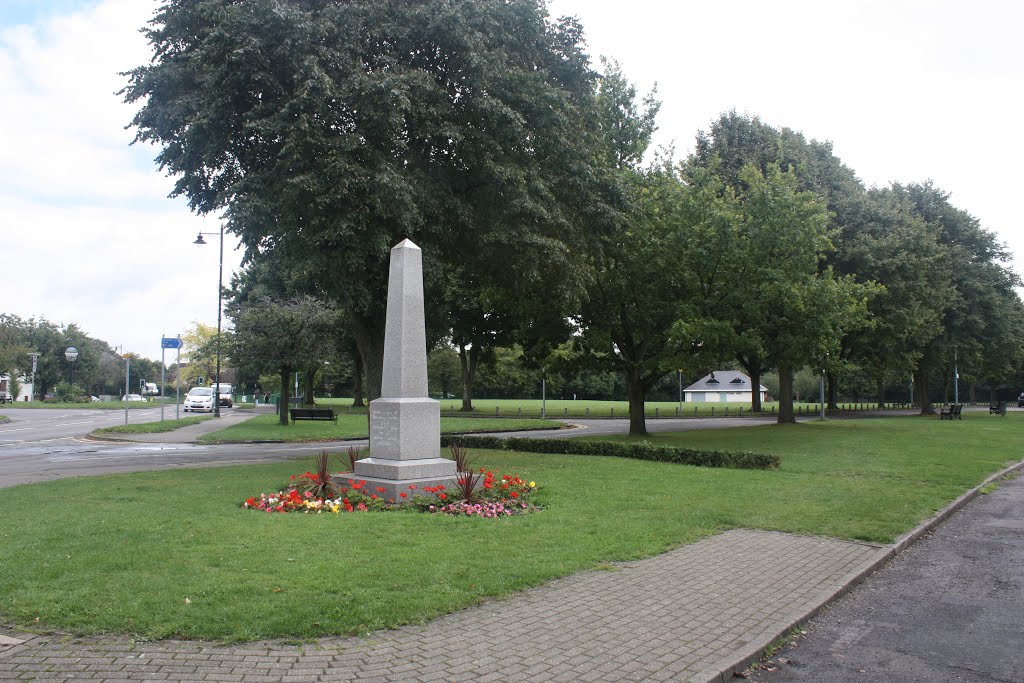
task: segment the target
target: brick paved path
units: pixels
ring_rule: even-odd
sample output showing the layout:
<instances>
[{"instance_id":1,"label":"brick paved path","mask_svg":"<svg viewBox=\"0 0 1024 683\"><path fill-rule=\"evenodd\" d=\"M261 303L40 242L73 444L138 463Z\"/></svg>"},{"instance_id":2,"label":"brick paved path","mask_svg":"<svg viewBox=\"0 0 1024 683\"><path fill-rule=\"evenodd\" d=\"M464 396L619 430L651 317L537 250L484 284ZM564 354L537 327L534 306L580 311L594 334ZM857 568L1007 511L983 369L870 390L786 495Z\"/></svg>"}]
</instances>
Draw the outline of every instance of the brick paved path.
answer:
<instances>
[{"instance_id":1,"label":"brick paved path","mask_svg":"<svg viewBox=\"0 0 1024 683\"><path fill-rule=\"evenodd\" d=\"M0 628L0 680L185 681L482 681L705 681L717 679L742 656L752 654L832 597L835 592L884 556L884 548L834 540L736 529L652 558L571 576L516 595L436 619L428 624L378 632L366 638L331 638L300 646L266 642L227 646L183 641L136 643L118 636L73 638L57 635L36 636Z\"/></svg>"}]
</instances>

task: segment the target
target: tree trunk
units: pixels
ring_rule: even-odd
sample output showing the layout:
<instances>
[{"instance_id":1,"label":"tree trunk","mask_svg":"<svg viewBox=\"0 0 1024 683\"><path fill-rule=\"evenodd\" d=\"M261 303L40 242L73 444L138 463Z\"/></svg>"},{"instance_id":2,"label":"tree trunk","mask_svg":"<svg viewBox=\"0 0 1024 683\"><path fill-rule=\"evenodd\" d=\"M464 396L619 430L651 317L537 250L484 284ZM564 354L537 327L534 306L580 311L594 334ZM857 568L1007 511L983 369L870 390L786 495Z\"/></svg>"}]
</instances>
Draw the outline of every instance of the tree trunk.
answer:
<instances>
[{"instance_id":1,"label":"tree trunk","mask_svg":"<svg viewBox=\"0 0 1024 683\"><path fill-rule=\"evenodd\" d=\"M876 377L876 385L877 397L879 405L884 406L884 389L885 385L883 380L880 375Z\"/></svg>"},{"instance_id":2,"label":"tree trunk","mask_svg":"<svg viewBox=\"0 0 1024 683\"><path fill-rule=\"evenodd\" d=\"M363 365L361 356L357 350L353 357L353 407L365 407L363 396Z\"/></svg>"},{"instance_id":3,"label":"tree trunk","mask_svg":"<svg viewBox=\"0 0 1024 683\"><path fill-rule=\"evenodd\" d=\"M461 367L462 387L462 403L461 412L473 412L474 409L472 403L474 383L479 361L480 351L478 345L475 344L467 350L465 343L459 343L459 355Z\"/></svg>"},{"instance_id":4,"label":"tree trunk","mask_svg":"<svg viewBox=\"0 0 1024 683\"><path fill-rule=\"evenodd\" d=\"M629 429L629 436L644 437L648 435L646 428L644 409L646 389L637 371L626 371L625 376L628 391L630 424Z\"/></svg>"},{"instance_id":5,"label":"tree trunk","mask_svg":"<svg viewBox=\"0 0 1024 683\"><path fill-rule=\"evenodd\" d=\"M971 382L969 386L969 401L971 405L976 405L977 401L976 390L977 386L975 382Z\"/></svg>"},{"instance_id":6,"label":"tree trunk","mask_svg":"<svg viewBox=\"0 0 1024 683\"><path fill-rule=\"evenodd\" d=\"M838 395L838 376L834 373L826 373L827 383L827 409L832 410L838 410L837 393ZM879 396L881 400L882 395L880 392Z\"/></svg>"},{"instance_id":7,"label":"tree trunk","mask_svg":"<svg viewBox=\"0 0 1024 683\"><path fill-rule=\"evenodd\" d=\"M290 405L289 397L290 393L290 389L289 385L291 377L291 368L283 365L280 369L281 388L278 408L279 418L279 423L283 426L289 425L289 416L288 409Z\"/></svg>"},{"instance_id":8,"label":"tree trunk","mask_svg":"<svg viewBox=\"0 0 1024 683\"><path fill-rule=\"evenodd\" d=\"M778 369L780 393L779 400L779 416L777 422L779 424L796 423L794 410L793 395L793 389L794 383L792 369L788 364L780 363Z\"/></svg>"},{"instance_id":9,"label":"tree trunk","mask_svg":"<svg viewBox=\"0 0 1024 683\"><path fill-rule=\"evenodd\" d=\"M368 317L356 311L350 309L349 313L357 349L361 357L366 381L366 392L368 401L375 400L381 396L384 349L384 322L376 317Z\"/></svg>"},{"instance_id":10,"label":"tree trunk","mask_svg":"<svg viewBox=\"0 0 1024 683\"><path fill-rule=\"evenodd\" d=\"M754 362L749 369L749 375L751 382L752 402L752 412L756 413L760 413L762 409L761 392L760 388L761 366L760 362Z\"/></svg>"},{"instance_id":11,"label":"tree trunk","mask_svg":"<svg viewBox=\"0 0 1024 683\"><path fill-rule=\"evenodd\" d=\"M314 386L316 371L315 369L310 369L306 371L304 379L304 394L303 403L306 405L312 405L315 403Z\"/></svg>"},{"instance_id":12,"label":"tree trunk","mask_svg":"<svg viewBox=\"0 0 1024 683\"><path fill-rule=\"evenodd\" d=\"M915 392L915 397L921 408L921 415L934 415L935 411L930 401L927 383L927 369L923 368L914 370Z\"/></svg>"},{"instance_id":13,"label":"tree trunk","mask_svg":"<svg viewBox=\"0 0 1024 683\"><path fill-rule=\"evenodd\" d=\"M762 364L759 358L753 358L747 359L737 355L737 359L746 372L751 381L751 411L759 414L762 410L762 406L760 386L760 379L762 371Z\"/></svg>"}]
</instances>

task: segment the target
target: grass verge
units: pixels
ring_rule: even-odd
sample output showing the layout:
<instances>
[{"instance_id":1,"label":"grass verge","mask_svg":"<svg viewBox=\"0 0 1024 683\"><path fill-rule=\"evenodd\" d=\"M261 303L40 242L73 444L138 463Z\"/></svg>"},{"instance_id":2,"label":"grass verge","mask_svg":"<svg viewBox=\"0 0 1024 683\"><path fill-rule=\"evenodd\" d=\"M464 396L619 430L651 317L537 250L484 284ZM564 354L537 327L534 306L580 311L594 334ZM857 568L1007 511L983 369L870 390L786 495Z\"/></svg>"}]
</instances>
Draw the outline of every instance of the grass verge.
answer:
<instances>
[{"instance_id":1,"label":"grass verge","mask_svg":"<svg viewBox=\"0 0 1024 683\"><path fill-rule=\"evenodd\" d=\"M139 424L121 425L97 429L93 433L98 435L109 434L133 434L170 432L180 428L204 422L215 418L211 415L197 416Z\"/></svg>"},{"instance_id":2,"label":"grass verge","mask_svg":"<svg viewBox=\"0 0 1024 683\"><path fill-rule=\"evenodd\" d=\"M244 422L201 437L198 441L206 443L253 442L305 442L330 441L348 438L368 437L368 421L366 412L339 414L337 422L317 421L302 421L281 426L276 415L258 415ZM461 418L442 417L441 422L442 433L451 433L498 431L512 431L559 428L561 423L551 420L528 419L480 418L469 417Z\"/></svg>"},{"instance_id":3,"label":"grass verge","mask_svg":"<svg viewBox=\"0 0 1024 683\"><path fill-rule=\"evenodd\" d=\"M239 509L245 497L274 489L310 463L294 462L76 478L0 490L4 515L0 533L0 620L64 628L79 633L114 631L148 636L245 640L275 637L302 638L363 632L418 622L583 569L655 554L729 528L746 527L881 542L891 542L993 472L1021 457L1024 434L1017 416L987 419L973 415L957 424L911 418L844 421L659 435L652 440L728 448L755 448L783 456L777 471L714 469L604 457L478 451L478 465L537 480L542 513L499 520L438 517L404 512L331 516L273 515Z\"/></svg>"}]
</instances>

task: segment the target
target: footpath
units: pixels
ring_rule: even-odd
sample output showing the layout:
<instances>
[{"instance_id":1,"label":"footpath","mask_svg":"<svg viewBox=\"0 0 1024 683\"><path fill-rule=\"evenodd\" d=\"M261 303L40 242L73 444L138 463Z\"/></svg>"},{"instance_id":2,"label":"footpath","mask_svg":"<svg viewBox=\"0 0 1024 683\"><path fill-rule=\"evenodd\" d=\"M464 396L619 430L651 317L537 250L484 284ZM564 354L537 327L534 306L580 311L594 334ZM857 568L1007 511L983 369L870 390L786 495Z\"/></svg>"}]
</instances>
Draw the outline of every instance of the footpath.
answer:
<instances>
[{"instance_id":1,"label":"footpath","mask_svg":"<svg viewBox=\"0 0 1024 683\"><path fill-rule=\"evenodd\" d=\"M355 637L324 638L303 645L279 641L224 645L208 642L170 640L144 642L117 635L75 637L59 633L33 634L0 625L0 680L73 681L237 681L241 682L396 681L423 683L438 681L726 681L761 656L769 645L866 577L975 496L983 485L1024 466L1024 462L995 475L892 545L875 545L762 531L734 530L650 558L572 575L499 601L491 601L417 625Z\"/></svg>"}]
</instances>

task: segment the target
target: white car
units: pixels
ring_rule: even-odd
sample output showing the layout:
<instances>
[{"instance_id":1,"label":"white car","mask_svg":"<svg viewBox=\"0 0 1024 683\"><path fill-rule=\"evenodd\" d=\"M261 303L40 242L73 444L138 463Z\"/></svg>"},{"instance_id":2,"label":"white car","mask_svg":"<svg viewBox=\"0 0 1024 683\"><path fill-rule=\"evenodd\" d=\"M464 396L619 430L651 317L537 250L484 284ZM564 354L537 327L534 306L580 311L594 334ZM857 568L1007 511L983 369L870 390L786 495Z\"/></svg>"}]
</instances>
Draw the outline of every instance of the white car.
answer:
<instances>
[{"instance_id":1,"label":"white car","mask_svg":"<svg viewBox=\"0 0 1024 683\"><path fill-rule=\"evenodd\" d=\"M128 394L123 397L122 401L140 401L144 402L147 400L139 394Z\"/></svg>"},{"instance_id":2,"label":"white car","mask_svg":"<svg viewBox=\"0 0 1024 683\"><path fill-rule=\"evenodd\" d=\"M233 388L231 384L220 383L222 384L215 384L211 385L211 389L218 392L220 405L225 406L230 408L233 407L233 397L232 392Z\"/></svg>"},{"instance_id":3,"label":"white car","mask_svg":"<svg viewBox=\"0 0 1024 683\"><path fill-rule=\"evenodd\" d=\"M214 408L214 395L212 389L208 387L196 387L189 390L184 400L183 412L196 411L213 412Z\"/></svg>"}]
</instances>

